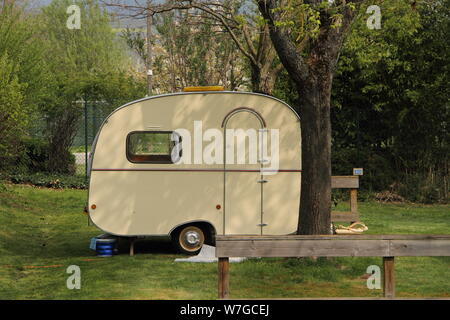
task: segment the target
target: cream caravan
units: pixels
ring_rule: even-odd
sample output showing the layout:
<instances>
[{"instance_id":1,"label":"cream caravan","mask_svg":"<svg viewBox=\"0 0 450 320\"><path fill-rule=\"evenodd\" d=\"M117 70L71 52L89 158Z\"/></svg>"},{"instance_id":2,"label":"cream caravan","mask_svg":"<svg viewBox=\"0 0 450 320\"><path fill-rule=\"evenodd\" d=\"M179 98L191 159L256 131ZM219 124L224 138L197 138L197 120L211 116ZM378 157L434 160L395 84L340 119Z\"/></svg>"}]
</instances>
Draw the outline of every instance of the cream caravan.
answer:
<instances>
[{"instance_id":1,"label":"cream caravan","mask_svg":"<svg viewBox=\"0 0 450 320\"><path fill-rule=\"evenodd\" d=\"M214 243L214 234L279 235L293 233L297 227L300 196L301 164L300 124L298 114L284 102L266 95L241 92L214 91L193 88L191 92L154 96L129 103L113 111L101 126L93 145L89 168L90 174L88 208L90 220L99 228L111 235L130 237L169 235L180 250L186 253L196 253L204 243ZM236 149L240 146L246 150L240 156ZM256 139L257 146L251 146Z\"/></svg>"}]
</instances>

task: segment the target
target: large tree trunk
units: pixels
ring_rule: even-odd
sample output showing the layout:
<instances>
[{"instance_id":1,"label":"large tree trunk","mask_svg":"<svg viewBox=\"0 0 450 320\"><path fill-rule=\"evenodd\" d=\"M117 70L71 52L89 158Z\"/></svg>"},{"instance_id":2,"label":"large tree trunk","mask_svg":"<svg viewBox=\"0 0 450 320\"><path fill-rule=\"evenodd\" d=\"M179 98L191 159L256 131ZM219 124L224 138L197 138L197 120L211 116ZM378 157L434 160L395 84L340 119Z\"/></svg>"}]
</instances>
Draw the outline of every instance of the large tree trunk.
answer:
<instances>
[{"instance_id":1,"label":"large tree trunk","mask_svg":"<svg viewBox=\"0 0 450 320\"><path fill-rule=\"evenodd\" d=\"M259 8L269 25L271 39L280 59L287 71L291 79L296 85L299 96L299 108L301 121L302 139L302 176L298 234L330 234L331 206L331 144L330 101L333 73L338 60L343 41L355 16L355 10L344 1L335 1L334 3L339 6L342 14L339 25L333 25L333 19L330 11L318 7L323 0L310 0L304 3L319 8L320 18L320 29L317 38L305 37L302 45L292 39L288 28L276 26L276 21L280 19L279 0L257 0ZM352 0L353 5L362 2L362 0Z\"/></svg>"},{"instance_id":2,"label":"large tree trunk","mask_svg":"<svg viewBox=\"0 0 450 320\"><path fill-rule=\"evenodd\" d=\"M302 140L302 168L301 193L299 222L297 234L326 234L330 233L331 192L331 135L330 112L331 77L324 77L319 79L312 79L299 89L301 96L299 104L300 109Z\"/></svg>"}]
</instances>

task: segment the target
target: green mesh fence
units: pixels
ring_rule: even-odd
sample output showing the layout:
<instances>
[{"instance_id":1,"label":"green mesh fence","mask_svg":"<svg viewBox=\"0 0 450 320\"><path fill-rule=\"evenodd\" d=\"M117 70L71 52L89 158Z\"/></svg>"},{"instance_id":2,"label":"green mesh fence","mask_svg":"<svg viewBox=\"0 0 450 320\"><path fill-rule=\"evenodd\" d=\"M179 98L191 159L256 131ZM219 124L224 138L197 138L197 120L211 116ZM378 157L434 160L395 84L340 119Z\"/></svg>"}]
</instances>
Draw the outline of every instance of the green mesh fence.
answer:
<instances>
[{"instance_id":1,"label":"green mesh fence","mask_svg":"<svg viewBox=\"0 0 450 320\"><path fill-rule=\"evenodd\" d=\"M83 114L80 119L77 132L72 145L71 150L75 157L76 170L76 174L81 175L86 175L86 149L89 156L94 139L104 120L117 106L101 101L88 101L87 103L81 102L83 105Z\"/></svg>"}]
</instances>

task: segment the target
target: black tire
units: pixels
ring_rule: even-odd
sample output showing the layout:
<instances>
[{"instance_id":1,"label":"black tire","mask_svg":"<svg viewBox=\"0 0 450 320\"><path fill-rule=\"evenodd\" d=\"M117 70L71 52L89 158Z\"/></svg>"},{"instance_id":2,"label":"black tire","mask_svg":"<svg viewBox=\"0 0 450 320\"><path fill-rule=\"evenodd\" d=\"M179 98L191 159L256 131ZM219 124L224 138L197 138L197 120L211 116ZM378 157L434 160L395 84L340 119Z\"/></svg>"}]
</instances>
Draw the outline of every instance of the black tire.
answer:
<instances>
[{"instance_id":1,"label":"black tire","mask_svg":"<svg viewBox=\"0 0 450 320\"><path fill-rule=\"evenodd\" d=\"M179 229L178 231L174 233L172 240L174 244L178 251L184 254L190 255L194 255L198 253L205 242L206 236L205 231L197 226L193 225L189 225Z\"/></svg>"}]
</instances>

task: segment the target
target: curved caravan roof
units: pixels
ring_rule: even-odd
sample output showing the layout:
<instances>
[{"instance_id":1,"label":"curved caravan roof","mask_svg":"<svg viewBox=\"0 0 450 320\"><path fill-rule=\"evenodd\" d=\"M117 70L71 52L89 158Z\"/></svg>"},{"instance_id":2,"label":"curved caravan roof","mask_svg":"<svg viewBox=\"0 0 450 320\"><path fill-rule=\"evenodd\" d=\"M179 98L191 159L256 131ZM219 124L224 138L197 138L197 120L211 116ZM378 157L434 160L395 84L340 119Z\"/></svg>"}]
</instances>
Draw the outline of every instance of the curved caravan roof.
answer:
<instances>
[{"instance_id":1,"label":"curved caravan roof","mask_svg":"<svg viewBox=\"0 0 450 320\"><path fill-rule=\"evenodd\" d=\"M167 132L184 129L191 133L192 146L195 139L203 139L201 146L205 147L212 142L202 135L209 129L220 131L231 128L238 129L242 126L246 129L252 127L279 131L279 156L278 173L268 176L263 201L265 213L274 211L266 229L269 234L280 234L295 231L284 228L281 222L276 222L275 210L298 212L299 200L301 163L300 142L300 126L298 114L285 103L275 98L261 94L223 91L219 92L198 92L161 95L134 101L116 109L103 123L94 142L90 167L89 208L95 204L95 210L90 210L90 219L101 229L111 234L131 236L142 235L166 234L182 223L190 221L204 221L210 223L218 233L230 233L234 228L239 233L237 225L243 221L227 226L224 216L231 213L231 205L227 201L234 196L225 192L228 185L232 185L233 174L227 172L251 174L257 171L259 165L226 164L218 163L206 164L196 158L196 150L191 153L192 163L175 164L147 163L133 163L127 157L127 136L133 132ZM254 205L254 200L248 203L239 203L241 208ZM218 203L222 205L221 216L216 208ZM243 185L243 181L252 180L248 176L237 185ZM186 140L181 142L184 153ZM183 211L182 216L172 213Z\"/></svg>"},{"instance_id":2,"label":"curved caravan roof","mask_svg":"<svg viewBox=\"0 0 450 320\"><path fill-rule=\"evenodd\" d=\"M92 154L94 154L98 139L98 137L104 124L117 112L125 108L148 101L153 101L151 100L184 95L191 95L200 94L204 95L221 94L231 94L248 95L260 97L264 97L278 102L291 110L293 114L297 117L298 121L300 121L300 118L296 111L293 108L283 101L277 98L267 95L258 93L248 92L226 91L206 91L204 92L185 92L165 94L148 97L132 101L121 106L114 110L103 122L97 134L94 139L92 147Z\"/></svg>"}]
</instances>

